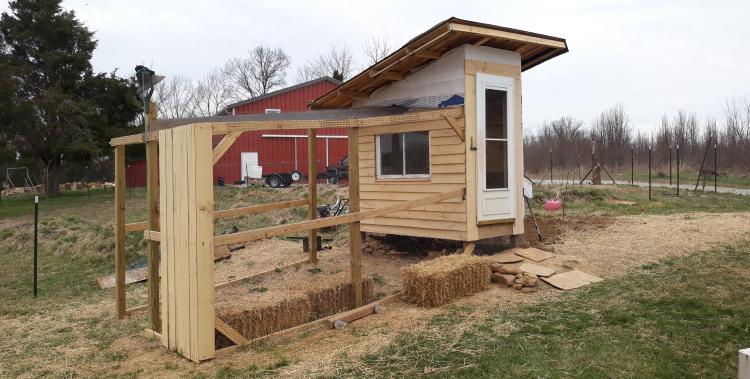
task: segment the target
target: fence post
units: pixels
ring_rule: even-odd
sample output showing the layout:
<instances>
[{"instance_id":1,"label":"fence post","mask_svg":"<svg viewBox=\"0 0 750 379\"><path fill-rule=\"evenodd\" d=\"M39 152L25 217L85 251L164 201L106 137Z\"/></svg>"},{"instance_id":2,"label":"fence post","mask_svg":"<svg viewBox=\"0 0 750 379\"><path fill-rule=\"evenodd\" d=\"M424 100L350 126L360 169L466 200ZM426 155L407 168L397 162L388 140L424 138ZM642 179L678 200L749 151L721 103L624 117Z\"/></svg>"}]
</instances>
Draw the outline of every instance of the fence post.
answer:
<instances>
[{"instance_id":1,"label":"fence post","mask_svg":"<svg viewBox=\"0 0 750 379\"><path fill-rule=\"evenodd\" d=\"M314 221L317 217L317 139L316 134L317 130L312 128L308 130L308 197L309 202L308 207L309 219ZM309 249L308 262L311 264L318 264L317 253L319 247L317 244L317 229L312 229L308 231L308 245Z\"/></svg>"},{"instance_id":2,"label":"fence post","mask_svg":"<svg viewBox=\"0 0 750 379\"><path fill-rule=\"evenodd\" d=\"M550 147L549 152L549 160L550 178L550 184L552 184L553 176L553 169L552 154L552 150Z\"/></svg>"},{"instance_id":3,"label":"fence post","mask_svg":"<svg viewBox=\"0 0 750 379\"><path fill-rule=\"evenodd\" d=\"M37 296L37 280L38 258L37 260L38 252L38 214L39 196L35 196L34 201L34 236L33 259L33 297L36 298Z\"/></svg>"},{"instance_id":4,"label":"fence post","mask_svg":"<svg viewBox=\"0 0 750 379\"><path fill-rule=\"evenodd\" d=\"M717 154L717 144L715 144L714 147L714 181L715 193L718 192L717 183L718 173Z\"/></svg>"},{"instance_id":5,"label":"fence post","mask_svg":"<svg viewBox=\"0 0 750 379\"><path fill-rule=\"evenodd\" d=\"M670 187L672 184L672 148L670 145L669 150L669 181Z\"/></svg>"},{"instance_id":6,"label":"fence post","mask_svg":"<svg viewBox=\"0 0 750 379\"><path fill-rule=\"evenodd\" d=\"M677 191L677 195L679 198L680 190L680 148L678 144L676 147L676 167Z\"/></svg>"},{"instance_id":7,"label":"fence post","mask_svg":"<svg viewBox=\"0 0 750 379\"><path fill-rule=\"evenodd\" d=\"M652 180L652 176L651 172L652 168L651 155L651 148L649 148L648 151L648 188L649 200L653 199L652 198L651 184Z\"/></svg>"},{"instance_id":8,"label":"fence post","mask_svg":"<svg viewBox=\"0 0 750 379\"><path fill-rule=\"evenodd\" d=\"M634 150L631 146L631 185L634 185Z\"/></svg>"}]
</instances>

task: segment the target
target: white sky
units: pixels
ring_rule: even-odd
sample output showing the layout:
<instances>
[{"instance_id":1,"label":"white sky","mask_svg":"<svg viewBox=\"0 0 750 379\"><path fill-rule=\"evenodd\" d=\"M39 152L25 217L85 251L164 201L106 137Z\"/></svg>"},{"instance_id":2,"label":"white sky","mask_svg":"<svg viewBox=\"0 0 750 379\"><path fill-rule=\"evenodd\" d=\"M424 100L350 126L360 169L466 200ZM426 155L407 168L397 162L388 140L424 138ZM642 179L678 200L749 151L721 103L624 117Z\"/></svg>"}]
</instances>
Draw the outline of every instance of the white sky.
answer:
<instances>
[{"instance_id":1,"label":"white sky","mask_svg":"<svg viewBox=\"0 0 750 379\"><path fill-rule=\"evenodd\" d=\"M663 113L672 114L681 109L697 112L700 118L712 117L721 120L725 101L731 97L750 97L750 1L521 1L367 1L341 1L141 0L65 0L64 7L75 10L79 18L95 32L100 43L93 60L95 71L110 71L117 67L122 75L130 72L136 64L146 64L161 74L183 74L197 79L211 69L259 44L282 47L293 59L287 82L293 83L297 67L334 44L347 44L358 57L362 68L361 45L370 36L386 36L394 48L450 16L567 38L570 52L525 72L523 77L524 125L533 128L544 121L567 115L589 122L604 108L621 102L629 113L634 126L645 131L657 126ZM7 4L2 3L0 10L7 11Z\"/></svg>"}]
</instances>

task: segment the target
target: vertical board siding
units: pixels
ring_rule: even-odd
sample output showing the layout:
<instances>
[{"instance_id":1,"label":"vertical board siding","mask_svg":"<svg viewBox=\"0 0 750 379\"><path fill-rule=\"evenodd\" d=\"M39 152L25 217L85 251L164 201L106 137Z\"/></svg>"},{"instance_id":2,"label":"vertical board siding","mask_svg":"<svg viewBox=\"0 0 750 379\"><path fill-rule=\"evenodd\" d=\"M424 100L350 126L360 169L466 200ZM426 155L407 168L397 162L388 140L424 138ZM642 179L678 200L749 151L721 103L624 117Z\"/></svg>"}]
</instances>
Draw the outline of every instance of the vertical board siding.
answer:
<instances>
[{"instance_id":1,"label":"vertical board siding","mask_svg":"<svg viewBox=\"0 0 750 379\"><path fill-rule=\"evenodd\" d=\"M434 121L367 128L361 128L358 142L360 163L359 172L361 185L360 189L361 209L366 210L394 204L399 202L418 199L433 194L443 193L466 187L465 154L465 144L445 120ZM461 240L465 240L467 228L466 201L458 198L422 207L362 221L361 230L370 232ZM407 131L430 131L430 163L431 177L426 180L393 179L381 180L376 177L376 135L386 133L397 133ZM462 130L464 126L464 119L458 119L455 124Z\"/></svg>"},{"instance_id":2,"label":"vertical board siding","mask_svg":"<svg viewBox=\"0 0 750 379\"><path fill-rule=\"evenodd\" d=\"M159 177L162 189L160 193L161 255L162 270L161 287L162 343L169 348L196 362L214 357L214 353L213 228L213 189L211 178L212 151L210 126L187 125L159 132Z\"/></svg>"}]
</instances>

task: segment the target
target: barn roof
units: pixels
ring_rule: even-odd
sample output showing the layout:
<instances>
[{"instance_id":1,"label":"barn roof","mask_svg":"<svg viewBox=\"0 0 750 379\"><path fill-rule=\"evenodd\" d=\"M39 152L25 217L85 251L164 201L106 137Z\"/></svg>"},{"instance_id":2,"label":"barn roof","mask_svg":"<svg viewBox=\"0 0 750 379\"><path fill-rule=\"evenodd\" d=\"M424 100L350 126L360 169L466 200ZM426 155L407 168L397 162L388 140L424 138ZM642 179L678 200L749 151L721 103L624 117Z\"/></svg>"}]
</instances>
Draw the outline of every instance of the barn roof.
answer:
<instances>
[{"instance_id":1,"label":"barn roof","mask_svg":"<svg viewBox=\"0 0 750 379\"><path fill-rule=\"evenodd\" d=\"M511 28L465 20L452 17L438 24L408 42L399 49L330 92L315 100L312 105L313 108L341 108L351 106L355 100L369 96L373 91L394 81L400 80L409 75L412 70L439 58L447 52L465 44L481 45L504 50L516 51L521 55L521 71L527 70L550 59L567 52L568 48L565 39Z\"/></svg>"},{"instance_id":2,"label":"barn roof","mask_svg":"<svg viewBox=\"0 0 750 379\"><path fill-rule=\"evenodd\" d=\"M237 102L228 105L221 111L216 116L231 114L231 109L244 105L252 103L276 96L288 92L326 81L331 83L337 86L341 84L342 82L331 77L325 76L291 86L287 87L258 96Z\"/></svg>"}]
</instances>

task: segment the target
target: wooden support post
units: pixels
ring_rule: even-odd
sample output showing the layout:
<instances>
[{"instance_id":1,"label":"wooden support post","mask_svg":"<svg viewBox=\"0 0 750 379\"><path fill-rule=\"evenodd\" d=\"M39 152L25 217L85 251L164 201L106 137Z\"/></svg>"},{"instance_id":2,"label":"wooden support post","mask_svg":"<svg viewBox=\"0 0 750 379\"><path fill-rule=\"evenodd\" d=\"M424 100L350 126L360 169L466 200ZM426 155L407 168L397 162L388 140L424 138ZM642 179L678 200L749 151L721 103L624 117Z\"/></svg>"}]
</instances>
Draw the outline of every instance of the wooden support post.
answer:
<instances>
[{"instance_id":1,"label":"wooden support post","mask_svg":"<svg viewBox=\"0 0 750 379\"><path fill-rule=\"evenodd\" d=\"M473 255L476 245L477 244L473 241L463 242L463 254L466 255Z\"/></svg>"},{"instance_id":2,"label":"wooden support post","mask_svg":"<svg viewBox=\"0 0 750 379\"><path fill-rule=\"evenodd\" d=\"M148 291L149 318L151 329L157 332L161 332L161 323L159 311L159 243L150 239L147 242ZM148 231L160 231L159 218L159 202L158 167L159 163L158 156L158 141L148 141L146 148L147 162L148 166L147 183L149 197L148 202L150 210L149 226Z\"/></svg>"},{"instance_id":3,"label":"wooden support post","mask_svg":"<svg viewBox=\"0 0 750 379\"><path fill-rule=\"evenodd\" d=\"M317 146L316 129L308 129L308 182L309 192L308 196L309 204L309 219L314 221L317 217ZM317 240L317 229L311 229L308 233L309 242L308 240L309 252L308 261L312 264L317 264L317 253L318 249Z\"/></svg>"},{"instance_id":4,"label":"wooden support post","mask_svg":"<svg viewBox=\"0 0 750 379\"><path fill-rule=\"evenodd\" d=\"M115 221L114 225L115 243L115 282L116 312L118 320L126 318L125 278L125 146L116 146L115 151Z\"/></svg>"},{"instance_id":5,"label":"wooden support post","mask_svg":"<svg viewBox=\"0 0 750 379\"><path fill-rule=\"evenodd\" d=\"M350 128L348 132L348 156L349 206L350 212L355 213L360 211L359 174L359 130L356 128ZM357 308L363 305L362 271L361 264L361 257L362 251L361 244L360 221L350 223L350 261L351 279L355 294L355 302Z\"/></svg>"}]
</instances>

